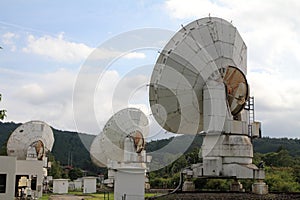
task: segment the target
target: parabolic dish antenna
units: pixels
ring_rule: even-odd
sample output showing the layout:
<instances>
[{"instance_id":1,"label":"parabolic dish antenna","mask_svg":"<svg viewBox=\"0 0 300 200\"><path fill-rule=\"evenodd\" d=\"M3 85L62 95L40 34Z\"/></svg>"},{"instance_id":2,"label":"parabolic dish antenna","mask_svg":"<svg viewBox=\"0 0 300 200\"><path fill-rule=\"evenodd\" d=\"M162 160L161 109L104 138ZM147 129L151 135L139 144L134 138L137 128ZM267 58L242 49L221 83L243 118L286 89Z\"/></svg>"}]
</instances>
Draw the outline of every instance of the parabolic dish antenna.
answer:
<instances>
[{"instance_id":1,"label":"parabolic dish antenna","mask_svg":"<svg viewBox=\"0 0 300 200\"><path fill-rule=\"evenodd\" d=\"M53 132L50 126L45 123L41 121L31 121L21 125L17 128L14 131L10 136L7 143L7 152L8 156L16 156L18 160L26 160L29 152L32 152L31 156L35 156L38 160L42 160L47 152L52 150L53 145L54 141L54 137Z\"/></svg>"},{"instance_id":2,"label":"parabolic dish antenna","mask_svg":"<svg viewBox=\"0 0 300 200\"><path fill-rule=\"evenodd\" d=\"M151 77L149 93L149 99L152 112L157 122L166 130L175 133L192 134L196 134L204 129L203 114L203 93L204 87L208 87L209 80L217 81L225 85L228 91L224 91L224 96L215 94L211 91L211 100L217 102L223 102L227 95L227 108L220 115L224 116L223 122L228 111L234 118L243 109L248 96L248 86L245 77L247 68L246 65L246 46L236 28L230 23L222 19L213 17L207 17L192 22L177 32L167 44L161 52L156 63Z\"/></svg>"},{"instance_id":3,"label":"parabolic dish antenna","mask_svg":"<svg viewBox=\"0 0 300 200\"><path fill-rule=\"evenodd\" d=\"M125 138L130 137L134 140L134 152L139 153L144 149L145 143L144 139L148 132L148 120L146 116L143 112L138 109L134 108L127 108L122 110L121 110L115 114L109 119L104 127L102 132L96 136L91 145L90 150L90 155L93 162L97 165L101 167L107 166L109 160L123 162L124 152L124 144Z\"/></svg>"}]
</instances>

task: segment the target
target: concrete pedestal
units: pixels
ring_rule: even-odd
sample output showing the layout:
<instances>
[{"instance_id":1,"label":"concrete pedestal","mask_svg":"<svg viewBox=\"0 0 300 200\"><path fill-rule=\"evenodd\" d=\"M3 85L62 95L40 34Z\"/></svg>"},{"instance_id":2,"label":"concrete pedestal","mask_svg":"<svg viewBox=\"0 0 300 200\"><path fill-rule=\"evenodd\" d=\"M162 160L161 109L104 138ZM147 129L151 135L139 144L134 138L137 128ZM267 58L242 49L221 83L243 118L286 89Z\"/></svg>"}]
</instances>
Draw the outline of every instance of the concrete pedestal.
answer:
<instances>
[{"instance_id":1,"label":"concrete pedestal","mask_svg":"<svg viewBox=\"0 0 300 200\"><path fill-rule=\"evenodd\" d=\"M240 182L236 180L237 181L235 181L231 184L230 191L241 192L245 191L243 190L243 186Z\"/></svg>"},{"instance_id":2,"label":"concrete pedestal","mask_svg":"<svg viewBox=\"0 0 300 200\"><path fill-rule=\"evenodd\" d=\"M121 168L118 168L115 175L114 195L114 199L117 200L125 200L123 199L130 200L144 200L144 196L145 190L144 186L145 182L145 168L133 167L125 167Z\"/></svg>"},{"instance_id":3,"label":"concrete pedestal","mask_svg":"<svg viewBox=\"0 0 300 200\"><path fill-rule=\"evenodd\" d=\"M257 182L252 185L252 191L253 193L262 195L264 194L268 194L268 186L265 182L261 181Z\"/></svg>"},{"instance_id":4,"label":"concrete pedestal","mask_svg":"<svg viewBox=\"0 0 300 200\"><path fill-rule=\"evenodd\" d=\"M195 191L195 186L193 182L191 181L185 181L183 184L182 191Z\"/></svg>"}]
</instances>

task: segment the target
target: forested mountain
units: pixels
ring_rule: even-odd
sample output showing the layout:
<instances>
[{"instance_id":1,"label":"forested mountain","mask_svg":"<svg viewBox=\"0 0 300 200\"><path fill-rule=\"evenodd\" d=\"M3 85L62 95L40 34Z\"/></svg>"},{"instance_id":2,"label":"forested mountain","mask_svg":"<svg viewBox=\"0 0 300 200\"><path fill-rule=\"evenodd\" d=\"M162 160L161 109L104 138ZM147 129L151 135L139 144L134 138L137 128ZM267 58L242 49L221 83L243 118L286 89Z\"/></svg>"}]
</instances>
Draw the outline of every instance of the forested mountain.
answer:
<instances>
[{"instance_id":1,"label":"forested mountain","mask_svg":"<svg viewBox=\"0 0 300 200\"><path fill-rule=\"evenodd\" d=\"M290 155L293 156L300 156L300 139L280 138L276 138L265 137L261 138L253 139L254 152L260 153L264 153L277 152L279 148L283 148L289 151ZM172 141L174 138L168 138L170 139L165 139L156 141L152 141L149 143L147 143L147 147L148 151L154 151L163 147ZM198 135L194 138L194 139L191 145L188 149L188 151L190 151L201 146L203 140L202 136ZM178 143L182 143L181 141L181 137L191 137L189 136L181 136L176 138L175 139L178 140Z\"/></svg>"},{"instance_id":2,"label":"forested mountain","mask_svg":"<svg viewBox=\"0 0 300 200\"><path fill-rule=\"evenodd\" d=\"M97 172L98 168L92 164L89 154L88 150L91 143L95 136L87 134L67 131L63 131L52 128L54 133L55 141L53 148L52 153L55 157L55 159L59 161L61 165L65 165L72 164L73 166L81 168L90 171ZM300 156L300 139L277 138L273 138L265 137L266 138L254 139L254 151L256 152L266 154L264 153L277 152L279 148L283 148L287 150L291 156ZM195 149L199 148L202 143L202 136L197 136L191 139L191 136L179 136L177 137L155 141L147 142L146 148L147 152L152 152L167 146L169 147L164 151L170 154L174 154L181 153L179 151L181 146L185 145L185 141L192 142L190 146L187 150L187 152L191 152ZM2 155L6 153L5 146L10 134L20 125L12 122L5 122L7 123L0 122L0 144L1 150L0 152ZM170 143L171 141L172 145L166 145ZM84 141L85 145L81 142Z\"/></svg>"},{"instance_id":3,"label":"forested mountain","mask_svg":"<svg viewBox=\"0 0 300 200\"><path fill-rule=\"evenodd\" d=\"M269 186L270 191L281 191L300 192L300 139L276 138L272 138L266 137L253 140L254 148L254 154L253 163L258 164L261 160L265 161L266 169L266 182ZM181 169L202 160L197 156L202 143L202 136L178 136L172 138L148 142L146 146L147 153L151 152L156 153L158 149L164 149L164 153L158 153L152 161L151 165L161 164L167 160L174 160L174 155L181 155L176 161L166 164L163 168L149 173L151 187L156 188L173 188L175 183L179 181L179 173ZM77 172L79 167L89 172L90 174L105 173L105 169L97 167L92 164L88 150L91 143L95 136L81 133L67 131L63 131L52 128L54 133L55 141L52 151L52 154L58 162L54 162L50 172L54 177L58 178L63 177L72 179L71 172ZM194 182L197 189L205 190L213 188L217 190L227 190L232 180L216 179L205 180L203 179L195 179ZM6 155L6 142L12 132L20 125L12 122L8 123L4 123L0 122L0 155ZM75 168L67 174L61 170L61 166L71 165ZM247 188L251 188L252 180L241 180L242 184ZM181 153L187 143L190 144L183 156Z\"/></svg>"}]
</instances>

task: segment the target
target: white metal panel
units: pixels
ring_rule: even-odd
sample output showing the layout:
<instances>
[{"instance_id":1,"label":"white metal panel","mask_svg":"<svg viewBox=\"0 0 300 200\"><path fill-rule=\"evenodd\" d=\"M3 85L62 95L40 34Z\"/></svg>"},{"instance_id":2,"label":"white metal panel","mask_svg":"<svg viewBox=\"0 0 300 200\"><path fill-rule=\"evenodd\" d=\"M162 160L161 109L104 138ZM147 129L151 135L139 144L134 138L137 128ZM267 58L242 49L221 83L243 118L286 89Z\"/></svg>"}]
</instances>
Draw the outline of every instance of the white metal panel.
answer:
<instances>
[{"instance_id":1,"label":"white metal panel","mask_svg":"<svg viewBox=\"0 0 300 200\"><path fill-rule=\"evenodd\" d=\"M217 48L215 44L214 43L210 45L209 45L205 48L207 52L210 56L212 60L213 60L217 59L220 55L220 53L219 55L217 51L216 47Z\"/></svg>"},{"instance_id":2,"label":"white metal panel","mask_svg":"<svg viewBox=\"0 0 300 200\"><path fill-rule=\"evenodd\" d=\"M232 59L233 53L233 48L234 48L233 44L225 43L222 44L223 48L223 55L224 57Z\"/></svg>"},{"instance_id":3,"label":"white metal panel","mask_svg":"<svg viewBox=\"0 0 300 200\"><path fill-rule=\"evenodd\" d=\"M201 41L204 42L200 44L204 47L204 48L212 44L214 43L212 42L214 42L209 30L207 26L204 26L198 29L197 30L201 33L199 33L201 37Z\"/></svg>"},{"instance_id":4,"label":"white metal panel","mask_svg":"<svg viewBox=\"0 0 300 200\"><path fill-rule=\"evenodd\" d=\"M206 50L207 49L200 49L202 50L198 52L197 55L199 58L203 60L204 64L203 65L199 65L201 64L200 62L197 66L196 64L195 67L198 71L200 71L207 67L207 65L209 65L214 66L213 61L213 60Z\"/></svg>"},{"instance_id":5,"label":"white metal panel","mask_svg":"<svg viewBox=\"0 0 300 200\"><path fill-rule=\"evenodd\" d=\"M219 57L219 58L214 61L214 62L218 67L219 68L227 68L229 66L236 66L236 65L233 61L232 59L224 57Z\"/></svg>"},{"instance_id":6,"label":"white metal panel","mask_svg":"<svg viewBox=\"0 0 300 200\"><path fill-rule=\"evenodd\" d=\"M235 36L237 30L236 29L232 24L217 23L217 29L219 33L219 40L220 40L227 43L232 44L234 44Z\"/></svg>"},{"instance_id":7,"label":"white metal panel","mask_svg":"<svg viewBox=\"0 0 300 200\"><path fill-rule=\"evenodd\" d=\"M178 55L179 55L183 58L188 61L189 60L196 54L196 52L188 46L185 42L182 42L178 44L177 48L176 48L171 52Z\"/></svg>"},{"instance_id":8,"label":"white metal panel","mask_svg":"<svg viewBox=\"0 0 300 200\"><path fill-rule=\"evenodd\" d=\"M242 49L241 54L240 54L242 59L241 59L239 64L238 62L238 66L241 66L241 70L243 71L246 76L247 74L247 48L245 44Z\"/></svg>"},{"instance_id":9,"label":"white metal panel","mask_svg":"<svg viewBox=\"0 0 300 200\"><path fill-rule=\"evenodd\" d=\"M200 74L203 79L203 80L207 81L210 76L211 78L212 73L213 75L214 73L217 69L217 68L214 64L213 62L209 63L200 71Z\"/></svg>"},{"instance_id":10,"label":"white metal panel","mask_svg":"<svg viewBox=\"0 0 300 200\"><path fill-rule=\"evenodd\" d=\"M191 31L191 36L195 41L197 45L201 48L204 48L205 44L203 40L203 38L201 32L200 33L201 28L200 27L196 27L198 28L195 28L195 30ZM209 43L208 41L207 43L211 44L211 42Z\"/></svg>"},{"instance_id":11,"label":"white metal panel","mask_svg":"<svg viewBox=\"0 0 300 200\"><path fill-rule=\"evenodd\" d=\"M186 43L188 47L196 53L201 49L201 48L197 42L193 37L191 33L189 33L184 39L184 43Z\"/></svg>"},{"instance_id":12,"label":"white metal panel","mask_svg":"<svg viewBox=\"0 0 300 200\"><path fill-rule=\"evenodd\" d=\"M187 61L183 61L184 60L180 59L180 57L176 55L173 56L176 58L172 58L171 56L166 59L166 65L169 66L173 66L171 67L180 73L182 73L184 71L186 64L187 66ZM182 60L184 63L181 63Z\"/></svg>"},{"instance_id":13,"label":"white metal panel","mask_svg":"<svg viewBox=\"0 0 300 200\"><path fill-rule=\"evenodd\" d=\"M209 62L205 57L201 56L203 54L200 52L199 51L196 55L189 60L189 63L197 69L197 71L201 71L207 64Z\"/></svg>"}]
</instances>

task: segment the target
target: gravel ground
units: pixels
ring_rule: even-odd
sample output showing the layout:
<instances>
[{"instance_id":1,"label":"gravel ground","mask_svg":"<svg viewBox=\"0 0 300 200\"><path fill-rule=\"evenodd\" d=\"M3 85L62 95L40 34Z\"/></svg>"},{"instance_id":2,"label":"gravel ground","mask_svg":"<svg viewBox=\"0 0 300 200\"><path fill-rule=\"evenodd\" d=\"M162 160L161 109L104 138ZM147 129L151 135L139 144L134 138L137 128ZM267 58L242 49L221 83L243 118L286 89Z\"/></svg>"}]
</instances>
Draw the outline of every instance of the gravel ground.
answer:
<instances>
[{"instance_id":1,"label":"gravel ground","mask_svg":"<svg viewBox=\"0 0 300 200\"><path fill-rule=\"evenodd\" d=\"M156 198L156 200L296 200L296 199L300 200L300 194L277 194L259 195L247 193L184 193L180 194L174 194L163 197Z\"/></svg>"}]
</instances>

